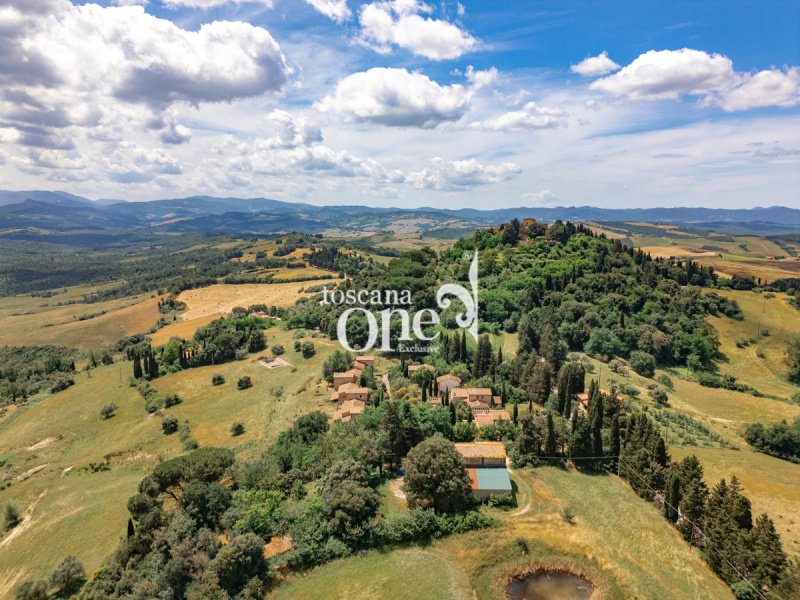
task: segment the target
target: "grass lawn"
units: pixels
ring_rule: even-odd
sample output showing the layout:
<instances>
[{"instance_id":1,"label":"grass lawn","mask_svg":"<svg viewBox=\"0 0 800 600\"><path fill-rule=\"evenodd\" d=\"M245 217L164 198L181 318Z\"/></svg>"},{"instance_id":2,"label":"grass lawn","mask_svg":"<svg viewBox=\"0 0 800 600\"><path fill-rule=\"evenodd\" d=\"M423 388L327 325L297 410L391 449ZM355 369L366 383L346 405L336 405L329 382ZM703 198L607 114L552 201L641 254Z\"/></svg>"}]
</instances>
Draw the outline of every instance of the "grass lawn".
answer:
<instances>
[{"instance_id":1,"label":"grass lawn","mask_svg":"<svg viewBox=\"0 0 800 600\"><path fill-rule=\"evenodd\" d=\"M78 374L75 385L58 394L29 402L0 420L0 456L20 474L44 464L45 468L23 482L13 478L10 487L0 491L0 507L13 500L24 509L33 507L30 522L6 543L0 537L0 598L7 598L16 583L29 578L45 578L67 554L75 554L91 574L114 548L125 531L128 516L126 504L142 477L161 460L183 453L178 435L165 436L161 431L159 415L148 415L137 391L127 385L132 363L123 362ZM268 344L283 343L287 350L286 359L298 368L267 369L252 359L188 370L156 379L153 384L161 394L177 392L184 402L163 412L188 421L193 435L204 446L242 447L250 451L272 439L298 416L316 409L332 412L328 390L316 384L323 360L335 349L334 342L314 339L317 354L308 361L292 350L293 334L275 327L267 332ZM101 419L99 409L112 401L118 405L116 416L108 420ZM240 392L235 383L242 375L250 375L254 387ZM243 436L232 437L229 426L239 420L247 427ZM217 371L226 377L225 385L211 386L211 375ZM107 459L109 470L96 473L89 469L89 463L103 463ZM39 450L28 449L48 439ZM280 399L272 391L283 387Z\"/></svg>"},{"instance_id":2,"label":"grass lawn","mask_svg":"<svg viewBox=\"0 0 800 600\"><path fill-rule=\"evenodd\" d=\"M709 322L717 328L727 362L721 363L721 372L732 374L764 393L789 398L800 391L800 387L792 384L786 379L787 367L783 361L790 336L800 334L800 311L788 304L788 296L780 293L769 299L763 294L750 291L735 291L726 290L719 292L726 297L736 300L745 316L743 322L725 317L709 317ZM743 339L756 338L757 342L743 348L736 348L736 341ZM760 335L765 328L769 332L768 336Z\"/></svg>"}]
</instances>

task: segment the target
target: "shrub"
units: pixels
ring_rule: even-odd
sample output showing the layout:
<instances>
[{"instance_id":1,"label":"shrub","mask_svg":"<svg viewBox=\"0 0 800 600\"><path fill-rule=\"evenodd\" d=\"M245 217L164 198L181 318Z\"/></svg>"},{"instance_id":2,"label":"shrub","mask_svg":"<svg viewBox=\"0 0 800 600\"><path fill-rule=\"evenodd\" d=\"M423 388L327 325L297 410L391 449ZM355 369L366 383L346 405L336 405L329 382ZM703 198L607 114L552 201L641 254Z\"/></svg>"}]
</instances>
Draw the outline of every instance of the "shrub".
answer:
<instances>
[{"instance_id":1,"label":"shrub","mask_svg":"<svg viewBox=\"0 0 800 600\"><path fill-rule=\"evenodd\" d=\"M75 591L86 578L84 567L80 561L74 556L71 555L66 557L51 575L49 581L51 587L55 587L63 594L69 594Z\"/></svg>"},{"instance_id":2,"label":"shrub","mask_svg":"<svg viewBox=\"0 0 800 600\"><path fill-rule=\"evenodd\" d=\"M276 344L271 347L271 351L274 356L279 356L284 354L285 350L284 346L280 344Z\"/></svg>"},{"instance_id":3,"label":"shrub","mask_svg":"<svg viewBox=\"0 0 800 600\"><path fill-rule=\"evenodd\" d=\"M164 417L161 424L162 432L166 435L170 435L174 433L178 430L178 420L174 415L169 415Z\"/></svg>"},{"instance_id":4,"label":"shrub","mask_svg":"<svg viewBox=\"0 0 800 600\"><path fill-rule=\"evenodd\" d=\"M48 597L48 588L47 583L43 580L29 580L24 582L16 589L15 594L16 600L46 600Z\"/></svg>"},{"instance_id":5,"label":"shrub","mask_svg":"<svg viewBox=\"0 0 800 600\"><path fill-rule=\"evenodd\" d=\"M658 404L662 405L666 405L668 401L668 395L665 389L658 387L653 389L649 393L650 397Z\"/></svg>"},{"instance_id":6,"label":"shrub","mask_svg":"<svg viewBox=\"0 0 800 600\"><path fill-rule=\"evenodd\" d=\"M561 511L561 516L563 521L569 524L574 524L575 516L574 512L569 506L565 506Z\"/></svg>"},{"instance_id":7,"label":"shrub","mask_svg":"<svg viewBox=\"0 0 800 600\"><path fill-rule=\"evenodd\" d=\"M117 406L114 402L111 404L105 405L100 409L100 414L103 419L108 419L114 416Z\"/></svg>"},{"instance_id":8,"label":"shrub","mask_svg":"<svg viewBox=\"0 0 800 600\"><path fill-rule=\"evenodd\" d=\"M221 385L225 383L225 379L223 375L218 373L214 373L211 380L213 386Z\"/></svg>"},{"instance_id":9,"label":"shrub","mask_svg":"<svg viewBox=\"0 0 800 600\"><path fill-rule=\"evenodd\" d=\"M655 359L651 354L640 351L633 351L630 356L630 364L635 372L644 377L654 377L656 365Z\"/></svg>"},{"instance_id":10,"label":"shrub","mask_svg":"<svg viewBox=\"0 0 800 600\"><path fill-rule=\"evenodd\" d=\"M248 376L242 376L237 382L237 388L240 390L244 390L252 387L252 379Z\"/></svg>"},{"instance_id":11,"label":"shrub","mask_svg":"<svg viewBox=\"0 0 800 600\"><path fill-rule=\"evenodd\" d=\"M168 395L164 399L163 404L166 409L170 407L181 403L182 401L178 395L173 393Z\"/></svg>"},{"instance_id":12,"label":"shrub","mask_svg":"<svg viewBox=\"0 0 800 600\"><path fill-rule=\"evenodd\" d=\"M9 503L5 505L4 516L4 524L5 530L9 530L15 527L21 521L21 512L18 505L14 503Z\"/></svg>"},{"instance_id":13,"label":"shrub","mask_svg":"<svg viewBox=\"0 0 800 600\"><path fill-rule=\"evenodd\" d=\"M234 422L230 429L232 436L237 436L242 435L245 431L245 427L243 423L239 422Z\"/></svg>"},{"instance_id":14,"label":"shrub","mask_svg":"<svg viewBox=\"0 0 800 600\"><path fill-rule=\"evenodd\" d=\"M656 381L662 385L666 388L671 390L675 388L671 378L665 373L663 373L657 377Z\"/></svg>"},{"instance_id":15,"label":"shrub","mask_svg":"<svg viewBox=\"0 0 800 600\"><path fill-rule=\"evenodd\" d=\"M304 358L308 359L314 356L316 352L314 344L311 342L303 342L301 346L301 351Z\"/></svg>"}]
</instances>

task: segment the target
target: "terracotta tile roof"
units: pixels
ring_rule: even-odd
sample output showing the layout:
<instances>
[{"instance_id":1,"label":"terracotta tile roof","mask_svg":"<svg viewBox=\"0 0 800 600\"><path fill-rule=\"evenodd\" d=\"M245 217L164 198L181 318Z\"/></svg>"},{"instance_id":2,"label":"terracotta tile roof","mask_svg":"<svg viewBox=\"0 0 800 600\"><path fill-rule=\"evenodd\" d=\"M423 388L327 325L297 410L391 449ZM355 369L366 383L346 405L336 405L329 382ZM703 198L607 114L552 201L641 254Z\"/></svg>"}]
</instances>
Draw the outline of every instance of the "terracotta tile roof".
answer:
<instances>
[{"instance_id":1,"label":"terracotta tile roof","mask_svg":"<svg viewBox=\"0 0 800 600\"><path fill-rule=\"evenodd\" d=\"M508 410L502 409L497 410L488 410L474 413L474 421L477 427L482 427L495 424L501 422L510 422L511 420Z\"/></svg>"},{"instance_id":2,"label":"terracotta tile roof","mask_svg":"<svg viewBox=\"0 0 800 600\"><path fill-rule=\"evenodd\" d=\"M426 369L431 372L435 372L435 368L431 365L427 364L412 364L408 366L408 373L410 374L414 372L418 371L422 369Z\"/></svg>"},{"instance_id":3,"label":"terracotta tile roof","mask_svg":"<svg viewBox=\"0 0 800 600\"><path fill-rule=\"evenodd\" d=\"M492 397L492 390L489 388L457 388L452 391L454 396L460 397L477 396L487 396Z\"/></svg>"},{"instance_id":4,"label":"terracotta tile roof","mask_svg":"<svg viewBox=\"0 0 800 600\"><path fill-rule=\"evenodd\" d=\"M460 384L462 380L459 377L452 374L445 374L436 378L436 381L440 383L444 381L455 381L459 383Z\"/></svg>"},{"instance_id":5,"label":"terracotta tile roof","mask_svg":"<svg viewBox=\"0 0 800 600\"><path fill-rule=\"evenodd\" d=\"M454 444L457 451L465 458L506 458L506 452L504 442L472 442L470 443L458 443Z\"/></svg>"},{"instance_id":6,"label":"terracotta tile roof","mask_svg":"<svg viewBox=\"0 0 800 600\"><path fill-rule=\"evenodd\" d=\"M353 416L363 413L365 402L356 399L352 399L341 402L337 408L333 416L333 421L348 421Z\"/></svg>"}]
</instances>

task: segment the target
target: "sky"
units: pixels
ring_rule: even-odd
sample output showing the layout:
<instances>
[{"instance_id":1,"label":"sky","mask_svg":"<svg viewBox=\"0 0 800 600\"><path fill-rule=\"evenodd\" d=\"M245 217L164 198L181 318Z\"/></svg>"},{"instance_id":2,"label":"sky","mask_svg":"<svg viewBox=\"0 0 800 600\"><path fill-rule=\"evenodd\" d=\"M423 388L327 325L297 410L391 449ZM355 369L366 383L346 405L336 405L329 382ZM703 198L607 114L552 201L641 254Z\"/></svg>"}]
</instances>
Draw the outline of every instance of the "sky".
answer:
<instances>
[{"instance_id":1,"label":"sky","mask_svg":"<svg viewBox=\"0 0 800 600\"><path fill-rule=\"evenodd\" d=\"M98 3L63 0L0 0L0 188L63 190L95 199L144 200L202 195L271 198L312 203L412 207L483 208L591 205L606 207L695 206L729 208L781 205L800 208L800 2L771 0L591 1L441 0L109 0Z\"/></svg>"}]
</instances>

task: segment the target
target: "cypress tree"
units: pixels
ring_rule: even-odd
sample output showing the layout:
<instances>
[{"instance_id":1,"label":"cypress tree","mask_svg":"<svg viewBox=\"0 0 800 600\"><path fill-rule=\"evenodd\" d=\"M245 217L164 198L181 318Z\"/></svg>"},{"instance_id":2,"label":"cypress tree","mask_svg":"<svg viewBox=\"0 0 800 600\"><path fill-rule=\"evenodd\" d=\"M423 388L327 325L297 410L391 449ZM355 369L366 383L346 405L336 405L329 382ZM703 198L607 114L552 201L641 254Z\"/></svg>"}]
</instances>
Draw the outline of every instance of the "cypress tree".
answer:
<instances>
[{"instance_id":1,"label":"cypress tree","mask_svg":"<svg viewBox=\"0 0 800 600\"><path fill-rule=\"evenodd\" d=\"M422 387L422 401L423 403L427 402L427 396L428 386L424 385Z\"/></svg>"},{"instance_id":2,"label":"cypress tree","mask_svg":"<svg viewBox=\"0 0 800 600\"><path fill-rule=\"evenodd\" d=\"M133 522L131 518L128 519L127 528L127 537L130 538L134 536L135 532L134 526Z\"/></svg>"},{"instance_id":3,"label":"cypress tree","mask_svg":"<svg viewBox=\"0 0 800 600\"><path fill-rule=\"evenodd\" d=\"M577 416L570 440L570 457L587 457L593 455L593 451L591 435L591 425L587 418ZM577 466L581 466L584 461L580 461Z\"/></svg>"},{"instance_id":4,"label":"cypress tree","mask_svg":"<svg viewBox=\"0 0 800 600\"><path fill-rule=\"evenodd\" d=\"M664 514L667 520L674 524L675 524L678 518L678 508L680 504L680 479L677 473L673 473L669 478L665 492L665 500L663 508Z\"/></svg>"},{"instance_id":5,"label":"cypress tree","mask_svg":"<svg viewBox=\"0 0 800 600\"><path fill-rule=\"evenodd\" d=\"M554 457L557 453L557 442L554 427L554 423L551 411L550 412L548 409L546 419L545 454L547 457Z\"/></svg>"},{"instance_id":6,"label":"cypress tree","mask_svg":"<svg viewBox=\"0 0 800 600\"><path fill-rule=\"evenodd\" d=\"M466 334L465 330L462 330L462 334L459 353L461 362L466 362L468 359L468 355Z\"/></svg>"},{"instance_id":7,"label":"cypress tree","mask_svg":"<svg viewBox=\"0 0 800 600\"><path fill-rule=\"evenodd\" d=\"M142 367L139 355L135 354L133 362L133 376L135 379L139 379L143 377Z\"/></svg>"},{"instance_id":8,"label":"cypress tree","mask_svg":"<svg viewBox=\"0 0 800 600\"><path fill-rule=\"evenodd\" d=\"M592 445L595 456L603 456L602 423L603 425L604 404L603 395L597 390L594 397L594 400L590 399L590 406L594 412L591 414L592 440Z\"/></svg>"},{"instance_id":9,"label":"cypress tree","mask_svg":"<svg viewBox=\"0 0 800 600\"><path fill-rule=\"evenodd\" d=\"M149 364L149 376L153 379L157 378L159 374L159 368L154 354L151 353L148 360Z\"/></svg>"},{"instance_id":10,"label":"cypress tree","mask_svg":"<svg viewBox=\"0 0 800 600\"><path fill-rule=\"evenodd\" d=\"M617 464L621 448L620 443L620 436L619 415L615 414L612 418L610 440L609 455L616 457L613 458L615 469Z\"/></svg>"},{"instance_id":11,"label":"cypress tree","mask_svg":"<svg viewBox=\"0 0 800 600\"><path fill-rule=\"evenodd\" d=\"M516 425L518 422L518 403L514 401L512 415L513 423Z\"/></svg>"},{"instance_id":12,"label":"cypress tree","mask_svg":"<svg viewBox=\"0 0 800 600\"><path fill-rule=\"evenodd\" d=\"M451 425L455 425L457 421L457 416L455 403L450 403L450 419Z\"/></svg>"}]
</instances>

